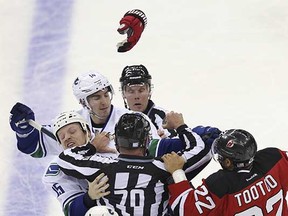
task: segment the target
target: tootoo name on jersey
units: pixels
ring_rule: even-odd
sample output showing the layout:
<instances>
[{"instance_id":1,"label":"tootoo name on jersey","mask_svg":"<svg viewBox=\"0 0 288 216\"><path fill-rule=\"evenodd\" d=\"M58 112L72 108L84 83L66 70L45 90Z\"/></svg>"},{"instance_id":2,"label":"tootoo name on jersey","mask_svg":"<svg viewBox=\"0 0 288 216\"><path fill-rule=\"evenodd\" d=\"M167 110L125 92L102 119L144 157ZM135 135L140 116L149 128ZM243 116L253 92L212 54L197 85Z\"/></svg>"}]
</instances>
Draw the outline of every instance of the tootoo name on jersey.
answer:
<instances>
[{"instance_id":1,"label":"tootoo name on jersey","mask_svg":"<svg viewBox=\"0 0 288 216\"><path fill-rule=\"evenodd\" d=\"M268 148L259 151L256 154L254 162L254 167L251 171L243 170L239 170L237 173L233 172L220 170L217 172L211 175L205 180L203 185L198 187L194 192L195 206L201 215L207 209L212 209L216 207L218 199L222 199L226 196L229 195L230 204L240 210L241 209L243 210L251 208L255 203L264 202L268 212L273 209L279 206L274 204L284 201L285 196L282 189L281 180L277 170L276 165L281 167L285 166L283 158L288 161L288 153L281 151L279 155L279 150L275 148Z\"/></svg>"},{"instance_id":2,"label":"tootoo name on jersey","mask_svg":"<svg viewBox=\"0 0 288 216\"><path fill-rule=\"evenodd\" d=\"M264 179L259 181L255 183L251 186L243 191L234 195L234 196L236 199L239 206L243 206L243 205L251 203L254 200L261 198L261 196L265 196L268 193L272 191L272 189L276 188L278 184L276 180L277 179L274 179L272 175L267 175L269 176L264 177ZM257 174L255 174L250 178L253 178L257 177ZM247 182L249 182L249 179L247 179Z\"/></svg>"}]
</instances>

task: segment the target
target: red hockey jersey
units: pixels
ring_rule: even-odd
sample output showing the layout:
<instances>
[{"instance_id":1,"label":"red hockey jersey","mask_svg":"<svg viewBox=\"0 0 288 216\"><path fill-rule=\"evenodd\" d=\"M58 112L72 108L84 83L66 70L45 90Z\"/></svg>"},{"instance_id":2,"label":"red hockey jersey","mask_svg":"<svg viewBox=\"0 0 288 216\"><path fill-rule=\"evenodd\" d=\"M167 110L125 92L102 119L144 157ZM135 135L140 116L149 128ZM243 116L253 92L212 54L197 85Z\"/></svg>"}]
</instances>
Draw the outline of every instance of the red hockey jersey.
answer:
<instances>
[{"instance_id":1,"label":"red hockey jersey","mask_svg":"<svg viewBox=\"0 0 288 216\"><path fill-rule=\"evenodd\" d=\"M169 186L171 197L169 202L175 214L188 216L189 215L197 216L201 215L253 216L260 216L264 215L279 216L288 216L287 203L285 198L288 186L288 153L275 148L267 148L257 152L254 159L252 171L243 170L235 171L220 170L211 175L205 180L203 180L203 184L195 189L193 189L188 181L183 181Z\"/></svg>"}]
</instances>

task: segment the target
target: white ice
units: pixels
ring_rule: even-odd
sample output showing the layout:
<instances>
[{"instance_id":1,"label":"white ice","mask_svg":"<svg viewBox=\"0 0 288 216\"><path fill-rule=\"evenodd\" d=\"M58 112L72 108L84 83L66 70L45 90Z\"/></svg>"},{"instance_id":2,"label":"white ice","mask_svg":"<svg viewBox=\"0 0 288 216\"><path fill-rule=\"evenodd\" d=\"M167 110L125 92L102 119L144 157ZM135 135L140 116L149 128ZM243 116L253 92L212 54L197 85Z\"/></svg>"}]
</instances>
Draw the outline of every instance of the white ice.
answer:
<instances>
[{"instance_id":1,"label":"white ice","mask_svg":"<svg viewBox=\"0 0 288 216\"><path fill-rule=\"evenodd\" d=\"M75 0L73 7L69 51L67 57L66 75L59 93L56 88L46 94L42 92L44 86L54 88L53 84L42 80L40 76L49 73L44 67L38 69L39 76L31 82L23 77L23 73L27 69L28 51L33 18L37 1L29 0L23 1L11 0L7 1L1 0L0 5L0 24L1 28L0 39L1 92L0 139L0 168L1 172L0 215L13 215L21 210L30 209L29 216L43 215L52 216L62 215L61 208L54 197L43 192L43 200L34 196L33 178L41 180L42 173L34 170L35 166L40 167L46 164L45 160L34 160L17 152L15 135L10 128L8 119L10 110L17 100L32 103L39 121L44 124L60 111L80 108L72 93L71 86L73 79L81 72L94 69L106 75L114 85L116 93L113 103L118 106L124 106L119 90L119 76L124 66L134 64L144 64L152 75L154 86L152 98L158 105L171 110L182 112L189 126L204 125L216 126L221 129L242 128L251 132L257 140L259 149L272 145L287 150L288 110L288 74L288 0L244 0L240 1L232 0L204 1L190 0L166 1L157 0L146 1L123 0L119 1L89 0ZM148 24L139 42L129 53L116 53L116 44L125 38L117 33L118 22L125 12L135 8L143 9L148 18ZM220 168L213 160L206 169L195 178L194 185L201 184L201 179ZM55 61L59 57L47 52L47 59L41 63L45 66L45 62ZM43 94L43 100L34 100L36 94ZM36 112L39 107L48 107L42 113ZM49 203L49 208L41 208ZM53 111L54 104L59 106ZM32 92L27 90L31 85ZM39 33L47 29L41 29ZM41 182L37 183L41 188Z\"/></svg>"}]
</instances>

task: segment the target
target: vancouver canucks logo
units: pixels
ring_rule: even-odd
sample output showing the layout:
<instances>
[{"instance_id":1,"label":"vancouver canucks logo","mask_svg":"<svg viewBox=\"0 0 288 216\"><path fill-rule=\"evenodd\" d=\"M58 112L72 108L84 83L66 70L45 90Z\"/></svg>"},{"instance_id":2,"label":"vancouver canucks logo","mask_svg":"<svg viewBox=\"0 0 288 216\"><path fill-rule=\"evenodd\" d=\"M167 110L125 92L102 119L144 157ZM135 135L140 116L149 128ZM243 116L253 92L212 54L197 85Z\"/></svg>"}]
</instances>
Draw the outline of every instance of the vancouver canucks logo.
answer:
<instances>
[{"instance_id":1,"label":"vancouver canucks logo","mask_svg":"<svg viewBox=\"0 0 288 216\"><path fill-rule=\"evenodd\" d=\"M55 176L59 174L60 170L60 169L57 163L51 163L46 171L45 176Z\"/></svg>"},{"instance_id":2,"label":"vancouver canucks logo","mask_svg":"<svg viewBox=\"0 0 288 216\"><path fill-rule=\"evenodd\" d=\"M74 85L78 85L79 83L79 78L77 77L74 82Z\"/></svg>"}]
</instances>

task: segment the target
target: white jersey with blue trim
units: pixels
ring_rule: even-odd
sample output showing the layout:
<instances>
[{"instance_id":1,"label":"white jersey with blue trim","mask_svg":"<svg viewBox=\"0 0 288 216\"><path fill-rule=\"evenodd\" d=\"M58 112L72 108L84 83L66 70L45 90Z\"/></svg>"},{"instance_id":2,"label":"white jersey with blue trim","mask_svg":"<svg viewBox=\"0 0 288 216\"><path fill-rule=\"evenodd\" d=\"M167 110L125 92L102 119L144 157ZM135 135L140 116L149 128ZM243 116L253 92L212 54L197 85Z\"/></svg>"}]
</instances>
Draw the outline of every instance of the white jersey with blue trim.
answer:
<instances>
[{"instance_id":1,"label":"white jersey with blue trim","mask_svg":"<svg viewBox=\"0 0 288 216\"><path fill-rule=\"evenodd\" d=\"M56 160L52 160L46 170L42 178L42 181L44 185L46 190L54 196L56 196L62 207L64 213L65 212L69 211L69 206L72 201L77 197L87 192L88 188L88 183L86 180L82 179L78 179L67 175L62 172L56 162Z\"/></svg>"},{"instance_id":2,"label":"white jersey with blue trim","mask_svg":"<svg viewBox=\"0 0 288 216\"><path fill-rule=\"evenodd\" d=\"M89 111L86 109L82 109L77 111L88 123L90 128L92 128L92 135L93 135L97 132L101 132L103 131L108 132L112 134L114 134L115 125L123 114L133 112L129 110L121 107L116 107L112 105L111 106L111 112L103 128L93 128L92 123L92 122ZM59 155L63 150L62 146L56 141L41 132L39 132L40 136L39 135L39 140L35 141L35 146L34 151L29 154L33 157L38 158L46 157L48 155ZM156 139L160 138L157 132L157 130L148 117L147 116L147 120L150 121L152 138ZM111 148L115 148L115 141L112 139L108 145ZM45 128L46 128L52 132L52 128L51 125L46 125ZM111 153L106 153L105 152L106 156L111 156Z\"/></svg>"}]
</instances>

